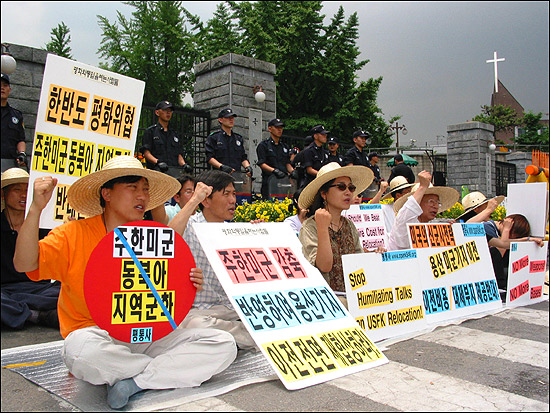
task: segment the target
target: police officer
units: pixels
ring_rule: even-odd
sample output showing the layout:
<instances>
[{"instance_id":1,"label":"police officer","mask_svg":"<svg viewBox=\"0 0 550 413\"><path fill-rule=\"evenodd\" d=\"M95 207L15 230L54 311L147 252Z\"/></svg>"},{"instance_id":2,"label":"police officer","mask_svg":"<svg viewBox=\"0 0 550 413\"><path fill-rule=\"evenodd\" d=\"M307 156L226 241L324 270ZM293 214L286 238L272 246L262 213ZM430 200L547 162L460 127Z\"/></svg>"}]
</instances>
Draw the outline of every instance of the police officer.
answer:
<instances>
[{"instance_id":1,"label":"police officer","mask_svg":"<svg viewBox=\"0 0 550 413\"><path fill-rule=\"evenodd\" d=\"M2 172L15 166L22 167L27 167L27 159L24 126L22 113L9 105L8 100L11 93L11 88L9 76L1 72L1 146Z\"/></svg>"},{"instance_id":2,"label":"police officer","mask_svg":"<svg viewBox=\"0 0 550 413\"><path fill-rule=\"evenodd\" d=\"M236 115L229 107L220 111L218 115L218 121L222 129L212 132L207 138L205 144L205 149L207 162L214 168L230 174L235 171L240 171L242 166L243 170L248 176L252 176L252 170L245 151L243 137L239 134L232 131Z\"/></svg>"},{"instance_id":3,"label":"police officer","mask_svg":"<svg viewBox=\"0 0 550 413\"><path fill-rule=\"evenodd\" d=\"M305 180L305 169L303 165L304 159L304 153L307 148L313 144L313 136L307 136L304 140L304 145L301 151L297 152L297 153L291 161L291 165L294 169L290 176L292 179L296 180L297 188L302 188Z\"/></svg>"},{"instance_id":4,"label":"police officer","mask_svg":"<svg viewBox=\"0 0 550 413\"><path fill-rule=\"evenodd\" d=\"M342 166L346 166L344 162L344 158L343 155L339 154L338 151L339 145L339 141L337 137L332 136L327 140L328 148L329 152L328 163L335 162L336 162Z\"/></svg>"},{"instance_id":5,"label":"police officer","mask_svg":"<svg viewBox=\"0 0 550 413\"><path fill-rule=\"evenodd\" d=\"M379 185L382 180L380 173L380 169L378 165L377 165L379 161L379 157L377 153L373 152L368 155L368 160L369 164L367 165L373 172L374 176L374 180L373 182Z\"/></svg>"},{"instance_id":6,"label":"police officer","mask_svg":"<svg viewBox=\"0 0 550 413\"><path fill-rule=\"evenodd\" d=\"M367 155L363 150L366 145L366 141L369 137L368 133L362 130L358 130L353 133L352 137L354 142L354 146L348 150L344 156L344 161L347 166L354 165L365 166L369 167L369 163Z\"/></svg>"},{"instance_id":7,"label":"police officer","mask_svg":"<svg viewBox=\"0 0 550 413\"><path fill-rule=\"evenodd\" d=\"M280 119L273 119L268 124L268 129L270 133L270 137L259 143L256 149L257 155L257 163L262 171L262 179L261 194L264 199L269 199L270 195L269 186L269 181L275 179L282 179L288 176L295 169L291 166L290 159L290 150L288 145L280 141L283 132L284 124Z\"/></svg>"},{"instance_id":8,"label":"police officer","mask_svg":"<svg viewBox=\"0 0 550 413\"><path fill-rule=\"evenodd\" d=\"M179 176L179 167L185 173L190 173L192 169L191 165L186 164L184 159L182 141L176 134L174 130L169 127L169 123L173 113L173 105L167 101L160 101L155 108L155 113L158 117L158 123L146 129L143 135L141 151L146 159L146 164L147 168L157 170L172 175Z\"/></svg>"},{"instance_id":9,"label":"police officer","mask_svg":"<svg viewBox=\"0 0 550 413\"><path fill-rule=\"evenodd\" d=\"M306 174L302 186L305 186L315 178L320 168L328 163L329 151L322 147L327 141L327 135L331 132L326 130L323 125L316 125L311 131L314 141L304 152L303 159L304 159L303 164Z\"/></svg>"}]
</instances>

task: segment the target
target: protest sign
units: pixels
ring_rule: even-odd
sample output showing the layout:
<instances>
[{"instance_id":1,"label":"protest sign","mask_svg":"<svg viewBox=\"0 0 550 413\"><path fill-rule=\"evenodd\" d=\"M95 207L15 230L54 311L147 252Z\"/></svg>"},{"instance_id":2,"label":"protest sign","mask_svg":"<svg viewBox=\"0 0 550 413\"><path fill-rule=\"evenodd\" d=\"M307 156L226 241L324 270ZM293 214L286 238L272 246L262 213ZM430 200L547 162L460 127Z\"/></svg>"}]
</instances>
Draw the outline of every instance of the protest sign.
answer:
<instances>
[{"instance_id":1,"label":"protest sign","mask_svg":"<svg viewBox=\"0 0 550 413\"><path fill-rule=\"evenodd\" d=\"M48 53L44 74L38 109L31 161L29 167L30 177L27 206L27 213L32 201L34 180L45 175L50 175L58 179L58 184L50 201L41 214L40 228L53 228L72 218L82 217L68 205L66 196L69 186L79 178L101 169L105 162L117 155L133 155L136 140L144 88L144 82Z\"/></svg>"},{"instance_id":2,"label":"protest sign","mask_svg":"<svg viewBox=\"0 0 550 413\"><path fill-rule=\"evenodd\" d=\"M507 215L519 214L526 217L530 225L532 235L544 238L548 223L548 184L543 182L534 182L530 183L525 183L507 184L507 190L506 207Z\"/></svg>"},{"instance_id":3,"label":"protest sign","mask_svg":"<svg viewBox=\"0 0 550 413\"><path fill-rule=\"evenodd\" d=\"M373 251L380 247L387 248L388 244L388 240L383 210L381 204L361 204L357 205L351 205L349 209L342 212L342 215L351 220L359 232L359 236L362 248Z\"/></svg>"},{"instance_id":4,"label":"protest sign","mask_svg":"<svg viewBox=\"0 0 550 413\"><path fill-rule=\"evenodd\" d=\"M423 330L427 327L423 303L422 288L416 250L403 250L383 253L350 254L342 256L343 269L349 310L359 324L375 342Z\"/></svg>"},{"instance_id":5,"label":"protest sign","mask_svg":"<svg viewBox=\"0 0 550 413\"><path fill-rule=\"evenodd\" d=\"M329 287L319 271L306 261L302 253L302 246L290 227L283 223L194 223L194 230L210 263L232 304L249 332L288 390L299 389L386 363L387 359L352 318Z\"/></svg>"},{"instance_id":6,"label":"protest sign","mask_svg":"<svg viewBox=\"0 0 550 413\"><path fill-rule=\"evenodd\" d=\"M515 242L511 244L509 252L509 260L506 303L506 307L515 307L533 304L543 300L543 289L545 280L548 240L542 248L533 242Z\"/></svg>"},{"instance_id":7,"label":"protest sign","mask_svg":"<svg viewBox=\"0 0 550 413\"><path fill-rule=\"evenodd\" d=\"M423 292L423 296L426 318L429 324L437 323L497 309L503 307L501 301L483 226L482 224L408 224L410 244L417 250L419 268Z\"/></svg>"},{"instance_id":8,"label":"protest sign","mask_svg":"<svg viewBox=\"0 0 550 413\"><path fill-rule=\"evenodd\" d=\"M161 224L151 221L135 221L119 227L105 236L98 244L90 256L85 272L84 291L87 306L94 321L114 338L124 342L137 343L151 342L160 339L175 329L183 320L189 311L194 300L196 291L189 277L190 270L195 266L193 256L183 238L172 229Z\"/></svg>"}]
</instances>

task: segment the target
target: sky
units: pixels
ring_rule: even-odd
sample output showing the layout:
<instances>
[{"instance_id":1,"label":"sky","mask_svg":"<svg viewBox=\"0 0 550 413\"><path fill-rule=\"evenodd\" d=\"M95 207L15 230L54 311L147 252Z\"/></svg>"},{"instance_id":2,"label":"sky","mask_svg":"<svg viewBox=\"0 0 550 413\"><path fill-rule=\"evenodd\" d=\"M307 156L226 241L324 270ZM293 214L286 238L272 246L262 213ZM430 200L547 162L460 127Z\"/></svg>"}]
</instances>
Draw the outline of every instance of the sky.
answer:
<instances>
[{"instance_id":1,"label":"sky","mask_svg":"<svg viewBox=\"0 0 550 413\"><path fill-rule=\"evenodd\" d=\"M549 118L549 2L340 2L324 1L322 11L326 24L342 4L346 17L357 11L359 22L359 37L357 44L361 53L358 59L370 61L358 73L358 81L383 76L377 102L387 122L392 116L400 116L399 125L405 125L408 132L406 136L400 133L400 146L409 145L413 139L418 148L444 143L448 126L462 123L481 113L481 105L490 105L494 82L494 65L485 61L493 58L494 51L506 61L498 63L498 78L527 112L542 113L545 120ZM96 15L103 15L112 23L116 21L118 11L130 18L133 8L120 2L24 2L1 1L1 42L43 48L50 39L50 31L62 21L70 28L72 55L78 61L97 66L100 60L96 53L101 41L101 32ZM217 2L183 1L184 7L205 22L213 16Z\"/></svg>"}]
</instances>

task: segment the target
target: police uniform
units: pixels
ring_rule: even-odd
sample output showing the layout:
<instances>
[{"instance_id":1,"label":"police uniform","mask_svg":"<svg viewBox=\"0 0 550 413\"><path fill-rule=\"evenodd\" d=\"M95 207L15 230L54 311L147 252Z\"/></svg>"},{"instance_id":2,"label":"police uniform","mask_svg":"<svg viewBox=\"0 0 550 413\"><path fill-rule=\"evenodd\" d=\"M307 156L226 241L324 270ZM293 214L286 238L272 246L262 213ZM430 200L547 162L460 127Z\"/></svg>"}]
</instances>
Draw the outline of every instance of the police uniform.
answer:
<instances>
[{"instance_id":1,"label":"police uniform","mask_svg":"<svg viewBox=\"0 0 550 413\"><path fill-rule=\"evenodd\" d=\"M20 142L25 141L25 136L23 120L23 116L20 111L12 107L8 104L1 108L1 159L16 159L18 154L17 145Z\"/></svg>"},{"instance_id":2,"label":"police uniform","mask_svg":"<svg viewBox=\"0 0 550 413\"><path fill-rule=\"evenodd\" d=\"M344 162L344 157L340 154L337 153L336 155L329 154L327 163L336 162L342 166L346 166L346 164Z\"/></svg>"},{"instance_id":3,"label":"police uniform","mask_svg":"<svg viewBox=\"0 0 550 413\"><path fill-rule=\"evenodd\" d=\"M265 164L281 171L287 173L287 164L290 164L290 150L288 145L280 141L277 145L271 136L270 138L266 139L259 143L256 150L257 154L257 165ZM268 185L269 179L273 174L262 169L262 182L261 193L264 198L268 198L270 195Z\"/></svg>"},{"instance_id":4,"label":"police uniform","mask_svg":"<svg viewBox=\"0 0 550 413\"><path fill-rule=\"evenodd\" d=\"M205 144L206 162L213 158L220 162L221 164L226 165L232 168L236 171L240 171L241 167L243 161L247 160L247 156L245 152L244 143L244 138L239 134L232 131L231 135L229 135L222 129L220 129L211 133L207 138Z\"/></svg>"},{"instance_id":5,"label":"police uniform","mask_svg":"<svg viewBox=\"0 0 550 413\"><path fill-rule=\"evenodd\" d=\"M323 166L329 163L328 161L329 155L329 151L322 146L318 146L314 143L302 152L304 152L303 159L303 166L306 172L304 181L302 186L305 186L311 182L316 177L307 173L307 168L310 167L318 171Z\"/></svg>"},{"instance_id":6,"label":"police uniform","mask_svg":"<svg viewBox=\"0 0 550 413\"><path fill-rule=\"evenodd\" d=\"M166 132L160 122L147 128L143 135L141 151L149 150L154 157L164 162L169 166L179 166L178 155L184 156L181 138L176 135L175 131L169 128ZM146 164L148 169L154 169L156 165L147 161Z\"/></svg>"},{"instance_id":7,"label":"police uniform","mask_svg":"<svg viewBox=\"0 0 550 413\"><path fill-rule=\"evenodd\" d=\"M347 151L344 157L344 161L346 162L346 165L350 163L354 164L352 165L368 166L369 164L367 156L368 155L363 152L365 151L361 151L355 146L354 146Z\"/></svg>"}]
</instances>

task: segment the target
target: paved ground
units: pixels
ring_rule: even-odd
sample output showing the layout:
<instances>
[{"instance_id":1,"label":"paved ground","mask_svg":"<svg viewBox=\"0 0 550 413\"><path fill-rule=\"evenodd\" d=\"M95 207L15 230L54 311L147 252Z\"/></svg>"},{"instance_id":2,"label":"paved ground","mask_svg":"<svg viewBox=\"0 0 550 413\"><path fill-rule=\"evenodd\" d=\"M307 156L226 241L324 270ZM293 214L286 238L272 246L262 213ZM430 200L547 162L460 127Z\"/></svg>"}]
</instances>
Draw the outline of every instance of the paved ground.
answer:
<instances>
[{"instance_id":1,"label":"paved ground","mask_svg":"<svg viewBox=\"0 0 550 413\"><path fill-rule=\"evenodd\" d=\"M460 325L439 328L428 334L395 344L383 351L391 362L383 366L298 391L288 391L278 381L249 385L220 396L182 405L165 411L398 411L452 411L461 410L486 411L503 410L526 411L549 411L549 303L545 301L535 305L507 310L495 315L465 322ZM1 411L79 411L70 404L47 392L13 372L1 369ZM2 330L1 349L62 339L59 333L51 329L33 326L24 331Z\"/></svg>"}]
</instances>

